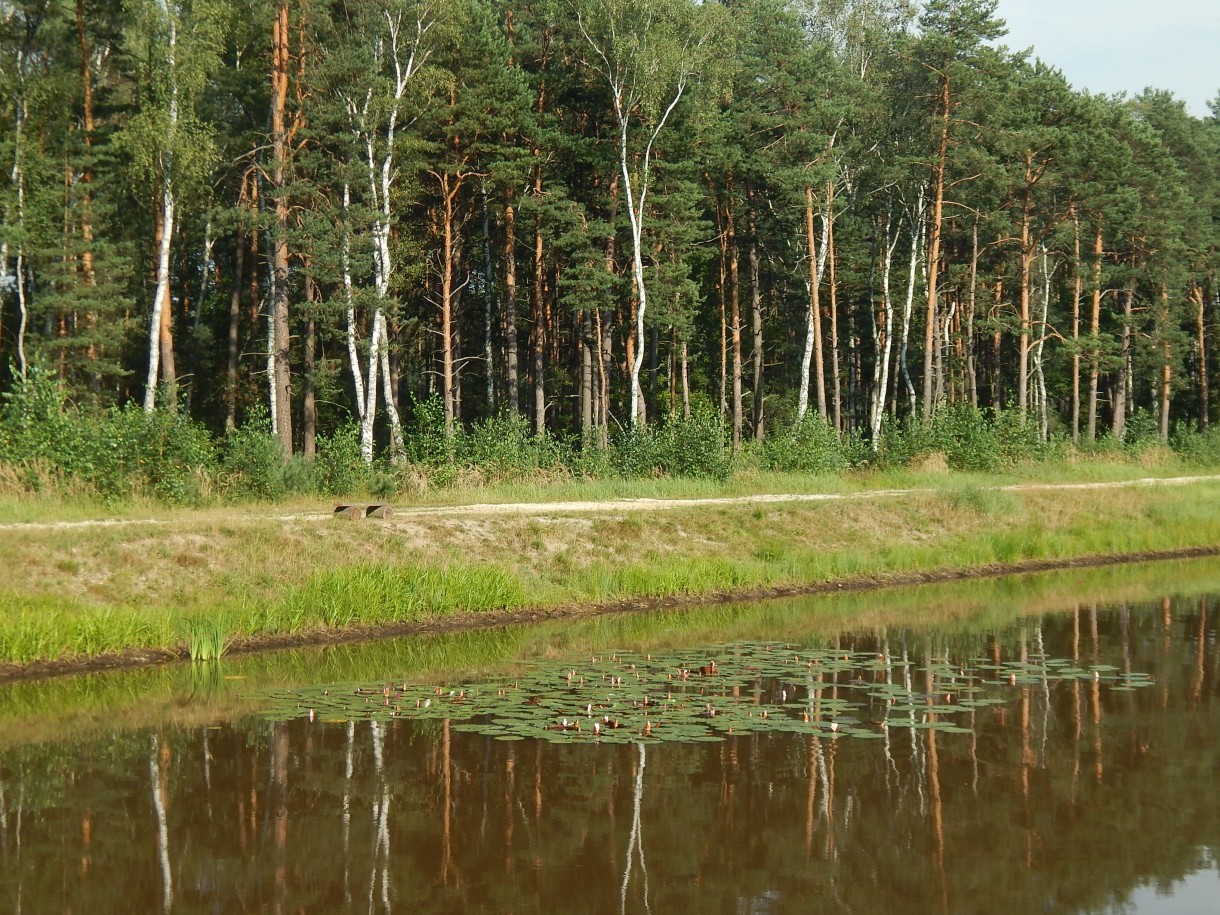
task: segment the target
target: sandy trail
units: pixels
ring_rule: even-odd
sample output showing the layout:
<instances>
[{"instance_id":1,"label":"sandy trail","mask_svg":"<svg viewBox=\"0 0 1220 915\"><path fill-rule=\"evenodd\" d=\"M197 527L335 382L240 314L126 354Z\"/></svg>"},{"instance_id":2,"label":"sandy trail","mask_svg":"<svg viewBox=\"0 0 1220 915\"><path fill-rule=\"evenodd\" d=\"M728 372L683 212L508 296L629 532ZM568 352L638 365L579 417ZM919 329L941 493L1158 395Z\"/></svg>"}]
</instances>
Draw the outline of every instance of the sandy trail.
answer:
<instances>
[{"instance_id":1,"label":"sandy trail","mask_svg":"<svg viewBox=\"0 0 1220 915\"><path fill-rule=\"evenodd\" d=\"M642 498L587 501L514 503L482 503L454 506L395 506L393 517L397 519L462 516L552 516L558 514L613 513L644 511L661 511L696 507L859 500L933 494L947 490L926 487L921 488L887 489L842 493L788 493L679 499ZM1162 478L1143 478L1125 481L1066 483L1029 483L982 487L990 491L1029 492L1064 490L1111 490L1138 487L1188 485L1194 483L1220 481L1220 475L1197 475ZM17 522L0 524L0 531L47 530L79 528L179 524L179 519L97 519L93 520L45 522ZM236 520L276 520L294 522L312 522L330 520L333 514L329 511L298 513L262 513L247 511L231 515Z\"/></svg>"}]
</instances>

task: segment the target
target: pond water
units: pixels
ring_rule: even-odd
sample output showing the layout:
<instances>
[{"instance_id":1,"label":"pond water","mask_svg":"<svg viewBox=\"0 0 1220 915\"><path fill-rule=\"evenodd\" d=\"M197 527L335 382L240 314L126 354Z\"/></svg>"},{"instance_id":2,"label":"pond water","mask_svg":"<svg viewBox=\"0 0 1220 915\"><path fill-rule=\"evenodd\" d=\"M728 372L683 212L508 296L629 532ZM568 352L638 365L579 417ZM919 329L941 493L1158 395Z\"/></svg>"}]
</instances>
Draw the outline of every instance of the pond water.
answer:
<instances>
[{"instance_id":1,"label":"pond water","mask_svg":"<svg viewBox=\"0 0 1220 915\"><path fill-rule=\"evenodd\" d=\"M1220 910L1220 648L1220 565L1212 561L622 617L303 652L222 663L0 687L0 912L488 912L1214 913Z\"/></svg>"}]
</instances>

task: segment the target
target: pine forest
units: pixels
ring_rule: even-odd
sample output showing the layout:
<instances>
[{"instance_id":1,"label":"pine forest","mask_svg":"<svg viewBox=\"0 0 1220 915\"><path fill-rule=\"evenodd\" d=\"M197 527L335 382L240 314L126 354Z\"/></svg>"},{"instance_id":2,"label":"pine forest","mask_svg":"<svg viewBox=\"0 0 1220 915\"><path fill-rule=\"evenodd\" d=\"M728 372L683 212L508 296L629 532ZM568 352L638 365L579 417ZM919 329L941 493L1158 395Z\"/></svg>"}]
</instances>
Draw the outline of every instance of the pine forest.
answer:
<instances>
[{"instance_id":1,"label":"pine forest","mask_svg":"<svg viewBox=\"0 0 1220 915\"><path fill-rule=\"evenodd\" d=\"M363 468L492 463L515 448L533 463L585 473L721 473L743 460L790 471L902 458L920 436L942 437L952 465L969 468L1012 450L1115 448L1134 440L1220 452L1208 425L1217 408L1217 244L1220 240L1220 97L1202 119L1165 90L1109 97L1077 90L1030 51L1008 48L996 0L118 0L0 0L0 461L26 480L78 477L104 493L149 486L170 500L200 497L189 466L248 473L262 460L320 480L336 493L356 485ZM985 439L993 448L964 452L962 442Z\"/></svg>"}]
</instances>

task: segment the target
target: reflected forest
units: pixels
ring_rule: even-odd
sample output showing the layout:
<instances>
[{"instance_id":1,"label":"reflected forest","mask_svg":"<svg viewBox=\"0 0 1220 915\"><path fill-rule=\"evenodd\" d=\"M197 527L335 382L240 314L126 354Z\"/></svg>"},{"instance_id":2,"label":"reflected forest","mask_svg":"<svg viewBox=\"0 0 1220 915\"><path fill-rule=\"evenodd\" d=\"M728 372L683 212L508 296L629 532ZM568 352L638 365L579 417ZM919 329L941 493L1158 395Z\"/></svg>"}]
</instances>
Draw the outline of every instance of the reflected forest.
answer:
<instances>
[{"instance_id":1,"label":"reflected forest","mask_svg":"<svg viewBox=\"0 0 1220 915\"><path fill-rule=\"evenodd\" d=\"M893 660L866 672L826 672L820 693L828 704L869 693L853 714L935 724L945 674L974 670L1000 701L955 711L952 726L873 727L869 740L848 733L756 731L709 742L568 743L510 739L459 728L453 720L313 720L303 707L290 720L270 711L223 725L160 725L13 747L0 756L0 903L9 911L216 910L430 912L807 911L811 900L853 912L922 911L1084 912L1122 905L1139 886L1165 887L1215 863L1220 817L1205 793L1216 770L1220 663L1213 596L1109 607L1085 604L1047 617L1030 616L996 631L885 631L826 637L817 649ZM779 708L779 681L762 671L746 694L758 710ZM927 710L888 713L887 683ZM1049 657L1099 676L1039 676Z\"/></svg>"},{"instance_id":2,"label":"reflected forest","mask_svg":"<svg viewBox=\"0 0 1220 915\"><path fill-rule=\"evenodd\" d=\"M1090 440L1206 431L1214 370L1220 124L1160 90L1122 98L1083 93L1028 52L1008 49L994 0L451 0L130 0L20 0L0 4L0 384L27 427L51 422L56 410L166 412L213 438L246 426L272 433L289 455L341 449L367 461L437 447L460 430L506 417L519 429L593 450L627 431L675 417L720 423L732 448L816 415L834 432L874 443L895 420L928 420L944 405L1016 417L1038 436Z\"/></svg>"}]
</instances>

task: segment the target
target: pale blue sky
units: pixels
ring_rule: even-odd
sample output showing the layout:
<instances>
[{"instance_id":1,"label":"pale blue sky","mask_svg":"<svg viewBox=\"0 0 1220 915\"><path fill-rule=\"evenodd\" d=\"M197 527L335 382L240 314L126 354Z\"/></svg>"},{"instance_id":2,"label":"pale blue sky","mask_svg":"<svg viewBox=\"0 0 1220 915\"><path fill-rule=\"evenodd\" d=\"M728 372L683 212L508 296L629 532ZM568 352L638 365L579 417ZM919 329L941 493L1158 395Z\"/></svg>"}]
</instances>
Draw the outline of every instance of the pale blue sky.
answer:
<instances>
[{"instance_id":1,"label":"pale blue sky","mask_svg":"<svg viewBox=\"0 0 1220 915\"><path fill-rule=\"evenodd\" d=\"M1032 46L1036 56L1059 69L1074 87L1096 93L1140 93L1146 86L1169 90L1187 103L1188 110L1197 117L1208 114L1208 102L1220 94L1220 0L999 0L998 12L1010 27L1006 43L1015 50Z\"/></svg>"}]
</instances>

